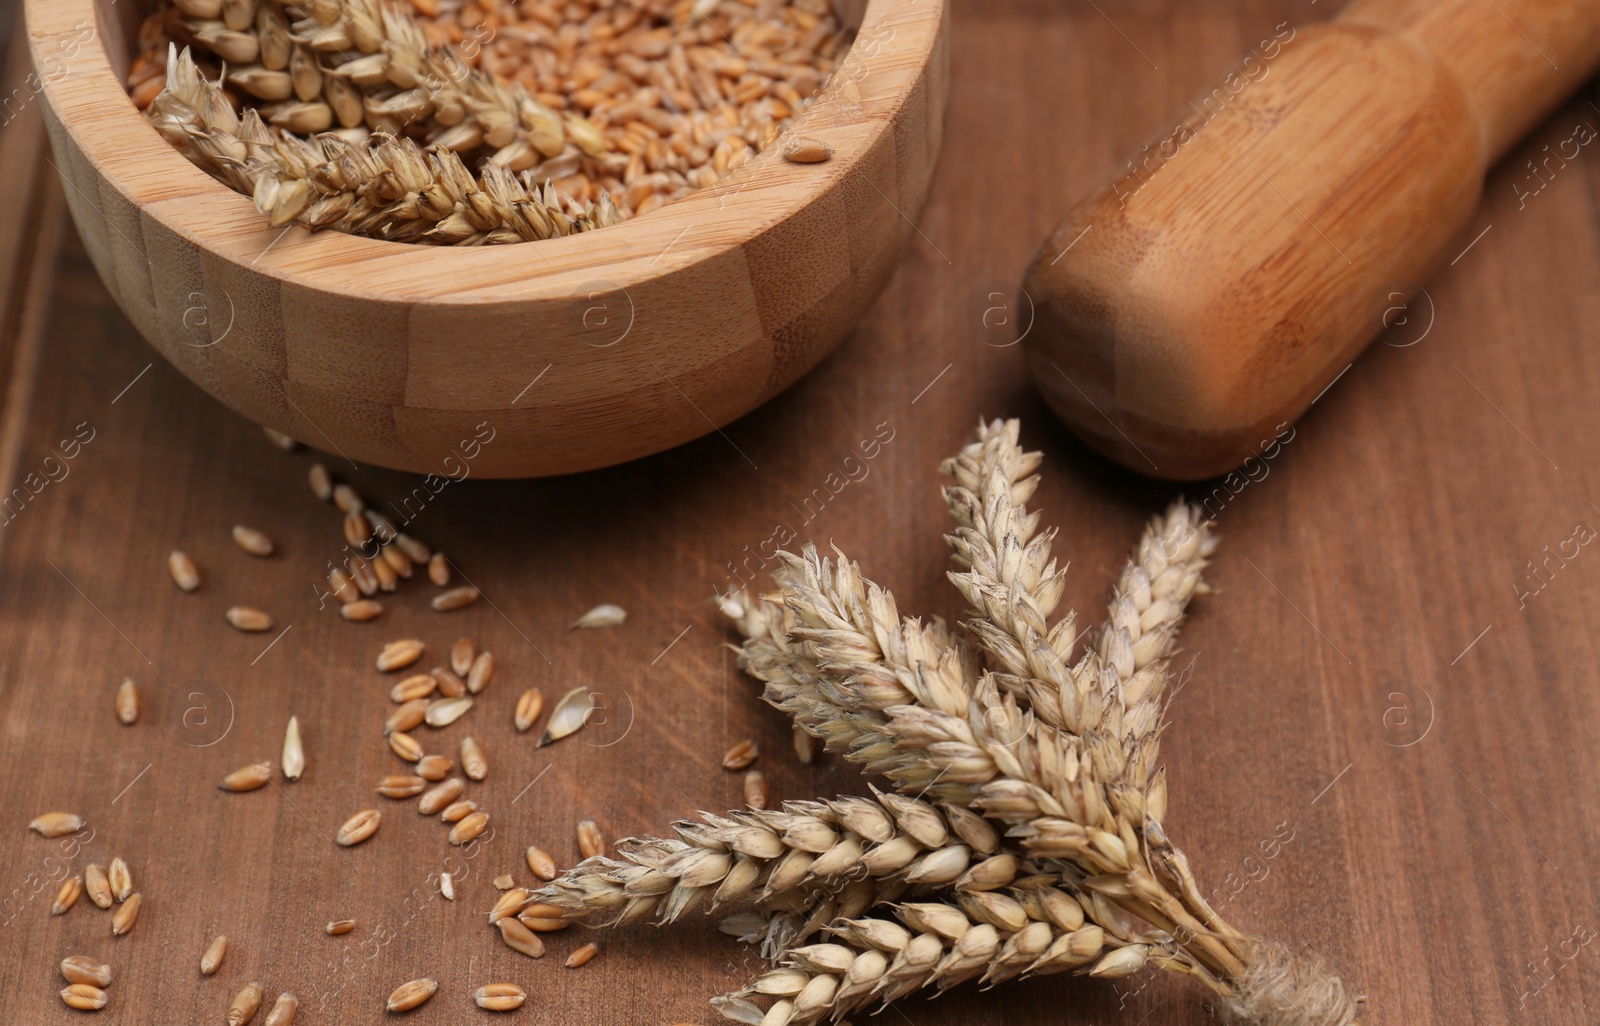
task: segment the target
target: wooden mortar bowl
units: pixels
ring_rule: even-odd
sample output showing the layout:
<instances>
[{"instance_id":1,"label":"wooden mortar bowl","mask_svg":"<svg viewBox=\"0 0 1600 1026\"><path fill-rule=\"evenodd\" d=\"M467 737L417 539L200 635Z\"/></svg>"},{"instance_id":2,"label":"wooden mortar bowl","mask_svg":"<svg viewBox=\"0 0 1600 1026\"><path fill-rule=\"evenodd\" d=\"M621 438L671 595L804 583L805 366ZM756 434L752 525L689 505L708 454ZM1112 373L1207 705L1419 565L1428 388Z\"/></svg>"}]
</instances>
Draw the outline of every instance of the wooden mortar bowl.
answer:
<instances>
[{"instance_id":1,"label":"wooden mortar bowl","mask_svg":"<svg viewBox=\"0 0 1600 1026\"><path fill-rule=\"evenodd\" d=\"M300 229L270 229L251 203L190 163L149 126L123 89L141 12L128 0L24 0L35 78L69 208L100 276L129 319L162 355L202 388L247 417L349 460L457 477L470 450L472 474L495 477L552 475L614 464L678 445L738 418L787 387L848 335L895 267L929 187L942 135L948 67L945 0L875 0L838 3L842 19L860 30L845 62L791 131L824 140L836 151L825 164L789 164L772 148L713 186L623 225L570 237L492 248L423 247Z\"/></svg>"}]
</instances>

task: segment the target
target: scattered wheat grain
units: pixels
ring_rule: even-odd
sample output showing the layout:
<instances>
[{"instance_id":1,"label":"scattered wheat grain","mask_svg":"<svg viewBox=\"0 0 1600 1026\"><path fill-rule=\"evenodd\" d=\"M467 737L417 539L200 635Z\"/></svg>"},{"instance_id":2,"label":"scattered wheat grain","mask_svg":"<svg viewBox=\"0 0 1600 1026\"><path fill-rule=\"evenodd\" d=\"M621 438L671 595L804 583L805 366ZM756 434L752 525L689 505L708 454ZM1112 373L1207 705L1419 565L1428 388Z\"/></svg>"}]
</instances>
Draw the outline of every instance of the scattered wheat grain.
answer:
<instances>
[{"instance_id":1,"label":"scattered wheat grain","mask_svg":"<svg viewBox=\"0 0 1600 1026\"><path fill-rule=\"evenodd\" d=\"M427 755L416 764L415 769L416 774L428 781L435 782L442 780L450 773L453 767L453 762L449 757L441 755Z\"/></svg>"},{"instance_id":2,"label":"scattered wheat grain","mask_svg":"<svg viewBox=\"0 0 1600 1026\"><path fill-rule=\"evenodd\" d=\"M299 1005L297 997L292 992L283 992L279 997L264 1021L263 1026L291 1026L296 1016Z\"/></svg>"},{"instance_id":3,"label":"scattered wheat grain","mask_svg":"<svg viewBox=\"0 0 1600 1026\"><path fill-rule=\"evenodd\" d=\"M541 849L535 846L529 846L526 852L526 860L530 869L537 878L547 881L555 879L557 872L557 868L553 859Z\"/></svg>"},{"instance_id":4,"label":"scattered wheat grain","mask_svg":"<svg viewBox=\"0 0 1600 1026\"><path fill-rule=\"evenodd\" d=\"M133 928L142 904L142 895L136 892L128 895L116 909L112 915L111 931L113 936L121 936L130 932Z\"/></svg>"},{"instance_id":5,"label":"scattered wheat grain","mask_svg":"<svg viewBox=\"0 0 1600 1026\"><path fill-rule=\"evenodd\" d=\"M381 823L381 813L375 809L368 809L357 813L349 818L339 829L335 838L337 844L347 847L356 845L368 839L375 834Z\"/></svg>"},{"instance_id":6,"label":"scattered wheat grain","mask_svg":"<svg viewBox=\"0 0 1600 1026\"><path fill-rule=\"evenodd\" d=\"M376 789L379 794L385 797L393 799L401 799L414 797L422 793L426 786L426 781L422 776L402 775L391 775L383 778Z\"/></svg>"},{"instance_id":7,"label":"scattered wheat grain","mask_svg":"<svg viewBox=\"0 0 1600 1026\"><path fill-rule=\"evenodd\" d=\"M520 1007L526 998L526 992L517 985L509 983L500 983L479 987L474 993L474 1000L480 1008L493 1011L510 1011Z\"/></svg>"},{"instance_id":8,"label":"scattered wheat grain","mask_svg":"<svg viewBox=\"0 0 1600 1026\"><path fill-rule=\"evenodd\" d=\"M430 674L415 674L401 680L391 689L390 698L394 703L404 703L430 696L437 689L437 680Z\"/></svg>"},{"instance_id":9,"label":"scattered wheat grain","mask_svg":"<svg viewBox=\"0 0 1600 1026\"><path fill-rule=\"evenodd\" d=\"M481 835L487 827L489 817L487 813L480 811L474 811L453 825L448 836L449 843L458 846L463 845Z\"/></svg>"},{"instance_id":10,"label":"scattered wheat grain","mask_svg":"<svg viewBox=\"0 0 1600 1026\"><path fill-rule=\"evenodd\" d=\"M273 618L265 612L251 607L236 606L226 610L225 617L230 625L243 632L263 632L271 629L274 624Z\"/></svg>"},{"instance_id":11,"label":"scattered wheat grain","mask_svg":"<svg viewBox=\"0 0 1600 1026\"><path fill-rule=\"evenodd\" d=\"M134 891L130 870L126 863L121 857L117 856L112 859L108 869L108 881L115 899L119 902L126 901Z\"/></svg>"},{"instance_id":12,"label":"scattered wheat grain","mask_svg":"<svg viewBox=\"0 0 1600 1026\"><path fill-rule=\"evenodd\" d=\"M438 983L429 977L410 981L397 988L388 998L387 1009L392 1012L412 1010L431 998L438 990Z\"/></svg>"},{"instance_id":13,"label":"scattered wheat grain","mask_svg":"<svg viewBox=\"0 0 1600 1026\"><path fill-rule=\"evenodd\" d=\"M505 945L531 958L541 958L546 950L541 939L515 918L506 918L493 923L499 930Z\"/></svg>"},{"instance_id":14,"label":"scattered wheat grain","mask_svg":"<svg viewBox=\"0 0 1600 1026\"><path fill-rule=\"evenodd\" d=\"M319 462L312 465L308 472L308 480L311 488L316 498L322 501L328 501L333 495L333 484L330 473L324 465Z\"/></svg>"},{"instance_id":15,"label":"scattered wheat grain","mask_svg":"<svg viewBox=\"0 0 1600 1026\"><path fill-rule=\"evenodd\" d=\"M110 908L113 902L113 897L108 878L104 869L97 864L91 864L85 867L84 876L84 883L85 891L93 903L102 909Z\"/></svg>"},{"instance_id":16,"label":"scattered wheat grain","mask_svg":"<svg viewBox=\"0 0 1600 1026\"><path fill-rule=\"evenodd\" d=\"M270 761L262 761L242 767L226 775L219 786L221 789L233 792L245 792L254 790L263 786L270 780L273 766Z\"/></svg>"},{"instance_id":17,"label":"scattered wheat grain","mask_svg":"<svg viewBox=\"0 0 1600 1026\"><path fill-rule=\"evenodd\" d=\"M753 810L763 810L768 807L769 797L769 790L764 775L758 770L748 770L745 775L743 783L743 796L746 806Z\"/></svg>"},{"instance_id":18,"label":"scattered wheat grain","mask_svg":"<svg viewBox=\"0 0 1600 1026\"><path fill-rule=\"evenodd\" d=\"M586 858L602 855L606 852L605 840L597 824L592 820L584 819L577 824L576 835L580 853Z\"/></svg>"},{"instance_id":19,"label":"scattered wheat grain","mask_svg":"<svg viewBox=\"0 0 1600 1026\"><path fill-rule=\"evenodd\" d=\"M251 981L235 995L227 1011L225 1019L227 1026L244 1026L253 1019L260 1005L264 995L263 985L257 981Z\"/></svg>"},{"instance_id":20,"label":"scattered wheat grain","mask_svg":"<svg viewBox=\"0 0 1600 1026\"><path fill-rule=\"evenodd\" d=\"M330 935L342 935L351 932L357 924L355 920L351 919L338 920L330 921L325 928L325 932Z\"/></svg>"},{"instance_id":21,"label":"scattered wheat grain","mask_svg":"<svg viewBox=\"0 0 1600 1026\"><path fill-rule=\"evenodd\" d=\"M577 968L586 964L595 957L599 950L597 944L592 942L585 944L572 952L568 957L565 964L567 968Z\"/></svg>"},{"instance_id":22,"label":"scattered wheat grain","mask_svg":"<svg viewBox=\"0 0 1600 1026\"><path fill-rule=\"evenodd\" d=\"M477 804L470 800L460 800L448 806L441 812L440 817L443 822L456 823L478 810Z\"/></svg>"},{"instance_id":23,"label":"scattered wheat grain","mask_svg":"<svg viewBox=\"0 0 1600 1026\"><path fill-rule=\"evenodd\" d=\"M459 778L451 778L426 791L419 800L418 809L421 814L432 815L441 811L459 798L464 789L464 782Z\"/></svg>"},{"instance_id":24,"label":"scattered wheat grain","mask_svg":"<svg viewBox=\"0 0 1600 1026\"><path fill-rule=\"evenodd\" d=\"M429 579L437 586L442 588L447 586L450 582L451 576L451 570L447 559L442 552L432 553L427 563Z\"/></svg>"},{"instance_id":25,"label":"scattered wheat grain","mask_svg":"<svg viewBox=\"0 0 1600 1026\"><path fill-rule=\"evenodd\" d=\"M112 983L113 974L110 966L83 955L74 955L64 958L60 963L60 971L69 984L86 984L104 988Z\"/></svg>"},{"instance_id":26,"label":"scattered wheat grain","mask_svg":"<svg viewBox=\"0 0 1600 1026\"><path fill-rule=\"evenodd\" d=\"M135 723L139 714L139 701L137 685L132 678L125 678L118 688L115 705L118 718L124 725L131 725Z\"/></svg>"},{"instance_id":27,"label":"scattered wheat grain","mask_svg":"<svg viewBox=\"0 0 1600 1026\"><path fill-rule=\"evenodd\" d=\"M359 492L349 485L341 483L335 486L332 491L332 497L337 509L347 514L365 509L365 503Z\"/></svg>"},{"instance_id":28,"label":"scattered wheat grain","mask_svg":"<svg viewBox=\"0 0 1600 1026\"><path fill-rule=\"evenodd\" d=\"M458 677L466 677L469 673L476 655L476 649L474 644L469 638L461 638L452 644L450 652L450 668Z\"/></svg>"},{"instance_id":29,"label":"scattered wheat grain","mask_svg":"<svg viewBox=\"0 0 1600 1026\"><path fill-rule=\"evenodd\" d=\"M571 625L571 629L596 629L614 627L622 624L626 618L626 610L615 604L606 603L597 606L587 612Z\"/></svg>"},{"instance_id":30,"label":"scattered wheat grain","mask_svg":"<svg viewBox=\"0 0 1600 1026\"><path fill-rule=\"evenodd\" d=\"M520 696L516 705L514 715L514 723L518 732L525 732L530 729L537 720L543 709L543 699L542 692L536 688L530 688Z\"/></svg>"},{"instance_id":31,"label":"scattered wheat grain","mask_svg":"<svg viewBox=\"0 0 1600 1026\"><path fill-rule=\"evenodd\" d=\"M469 692L475 694L481 692L492 679L496 664L492 653L485 651L477 655L469 667L466 681Z\"/></svg>"},{"instance_id":32,"label":"scattered wheat grain","mask_svg":"<svg viewBox=\"0 0 1600 1026\"><path fill-rule=\"evenodd\" d=\"M169 554L167 562L169 573L176 585L185 592L193 592L199 588L201 581L198 569L193 560L182 551L175 550Z\"/></svg>"},{"instance_id":33,"label":"scattered wheat grain","mask_svg":"<svg viewBox=\"0 0 1600 1026\"><path fill-rule=\"evenodd\" d=\"M199 967L202 974L208 976L214 974L220 966L226 953L229 939L224 935L219 935L212 941L203 954L200 960Z\"/></svg>"},{"instance_id":34,"label":"scattered wheat grain","mask_svg":"<svg viewBox=\"0 0 1600 1026\"><path fill-rule=\"evenodd\" d=\"M723 768L736 771L745 769L753 763L759 756L759 747L755 741L747 739L733 745L725 754L722 763Z\"/></svg>"},{"instance_id":35,"label":"scattered wheat grain","mask_svg":"<svg viewBox=\"0 0 1600 1026\"><path fill-rule=\"evenodd\" d=\"M91 984L76 983L60 991L61 998L69 1008L86 1011L104 1008L108 1000L108 995L101 989Z\"/></svg>"},{"instance_id":36,"label":"scattered wheat grain","mask_svg":"<svg viewBox=\"0 0 1600 1026\"><path fill-rule=\"evenodd\" d=\"M376 661L377 669L382 672L389 672L402 669L415 663L420 659L426 649L422 641L415 639L402 639L385 644Z\"/></svg>"},{"instance_id":37,"label":"scattered wheat grain","mask_svg":"<svg viewBox=\"0 0 1600 1026\"><path fill-rule=\"evenodd\" d=\"M435 611L454 611L473 605L479 599L479 590L471 585L465 585L450 589L435 596L430 603Z\"/></svg>"},{"instance_id":38,"label":"scattered wheat grain","mask_svg":"<svg viewBox=\"0 0 1600 1026\"><path fill-rule=\"evenodd\" d=\"M341 606L341 616L348 621L355 622L368 622L375 619L383 613L384 607L380 602L370 599L361 599Z\"/></svg>"},{"instance_id":39,"label":"scattered wheat grain","mask_svg":"<svg viewBox=\"0 0 1600 1026\"><path fill-rule=\"evenodd\" d=\"M462 738L460 752L460 764L466 776L473 781L482 781L486 777L488 770L488 765L486 757L480 746L471 736Z\"/></svg>"},{"instance_id":40,"label":"scattered wheat grain","mask_svg":"<svg viewBox=\"0 0 1600 1026\"><path fill-rule=\"evenodd\" d=\"M60 886L51 907L51 915L56 916L63 914L71 908L82 894L84 889L83 881L76 874L65 878Z\"/></svg>"},{"instance_id":41,"label":"scattered wheat grain","mask_svg":"<svg viewBox=\"0 0 1600 1026\"><path fill-rule=\"evenodd\" d=\"M828 160L834 153L833 147L817 139L801 136L796 136L787 140L782 147L782 155L789 161L799 163L815 163Z\"/></svg>"},{"instance_id":42,"label":"scattered wheat grain","mask_svg":"<svg viewBox=\"0 0 1600 1026\"><path fill-rule=\"evenodd\" d=\"M52 838L75 832L85 824L82 817L71 813L53 812L44 814L34 819L28 826L42 836Z\"/></svg>"},{"instance_id":43,"label":"scattered wheat grain","mask_svg":"<svg viewBox=\"0 0 1600 1026\"><path fill-rule=\"evenodd\" d=\"M415 739L405 732L397 730L389 734L389 745L394 754L406 761L414 763L420 761L424 754L422 747Z\"/></svg>"},{"instance_id":44,"label":"scattered wheat grain","mask_svg":"<svg viewBox=\"0 0 1600 1026\"><path fill-rule=\"evenodd\" d=\"M254 528L240 524L232 527L232 537L239 548L252 555L259 557L266 557L271 555L274 550L274 544L266 534Z\"/></svg>"}]
</instances>

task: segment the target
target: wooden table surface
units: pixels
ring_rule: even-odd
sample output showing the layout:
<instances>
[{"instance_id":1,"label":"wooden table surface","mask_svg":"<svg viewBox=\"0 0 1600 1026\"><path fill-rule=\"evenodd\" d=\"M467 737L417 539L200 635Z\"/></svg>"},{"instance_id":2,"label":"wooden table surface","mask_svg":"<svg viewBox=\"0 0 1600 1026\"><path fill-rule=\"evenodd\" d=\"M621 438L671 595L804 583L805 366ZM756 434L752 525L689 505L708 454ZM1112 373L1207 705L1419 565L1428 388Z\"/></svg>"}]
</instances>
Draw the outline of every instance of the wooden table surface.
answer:
<instances>
[{"instance_id":1,"label":"wooden table surface","mask_svg":"<svg viewBox=\"0 0 1600 1026\"><path fill-rule=\"evenodd\" d=\"M246 980L301 995L303 1024L386 1022L382 1000L400 981L435 975L442 992L408 1022L488 1022L467 997L478 984L513 979L533 995L511 1021L566 1024L716 1022L704 1001L756 972L757 961L701 917L667 932L644 927L602 935L602 955L580 971L560 965L582 931L554 936L543 962L512 954L483 922L496 874L528 875L520 854L533 841L575 861L574 820L594 817L611 837L655 831L694 808L736 807L740 780L717 765L730 742L755 737L776 796L798 798L860 790L860 776L832 756L806 768L788 755L788 727L737 671L710 595L731 583L728 565L782 529L845 548L912 611L957 618L962 604L948 584L937 466L981 416L1021 416L1027 443L1048 453L1039 501L1073 567L1068 599L1093 620L1143 519L1177 492L1087 455L1033 395L1019 351L983 328L989 292L1009 297L1035 244L1064 208L1259 38L1329 13L1299 0L969 0L957 3L948 135L935 189L901 269L855 335L808 378L760 411L691 445L631 465L557 481L455 483L411 508L413 533L448 552L486 597L469 611L439 615L413 583L375 624L350 625L316 597L320 568L340 547L338 518L304 486L314 452L283 453L156 358L110 301L70 230L28 106L0 130L0 168L26 216L5 227L0 472L38 491L0 529L0 1004L6 1023L67 1023L55 961L77 951L112 962L118 975L100 1022L214 1023ZM1524 160L1600 119L1592 89L1554 115L1491 179L1471 247L1427 287L1427 300L1317 403L1264 474L1238 490L1208 482L1224 544L1183 640L1193 667L1165 739L1173 805L1168 826L1237 925L1324 951L1369 995L1368 1024L1591 1023L1600 989L1600 908L1590 870L1600 837L1600 557L1584 554L1599 522L1600 170L1588 149L1535 192ZM493 769L471 795L494 815L495 834L469 857L447 845L441 824L371 794L376 779L399 768L378 734L389 682L371 667L382 642L409 634L438 650L463 634L495 652L501 669L466 722L422 740L446 752L465 728L482 741ZM1070 1024L1210 1022L1200 992L1148 973L1116 985L1060 976L904 1003L886 1019L935 1026L1006 1016ZM133 934L113 940L107 915L83 900L62 918L48 915L55 878L117 855L126 858L146 901ZM537 685L549 699L582 682L606 697L605 722L545 750L510 725L515 695ZM243 795L216 789L225 771L276 754L291 713L305 726L306 776ZM418 480L331 457L327 465L374 500L399 502ZM797 512L874 432L890 435L859 480ZM84 840L64 846L24 830L33 815L56 808L88 817ZM375 840L348 851L330 840L348 814L376 804L387 816ZM626 606L628 623L612 632L568 632L574 616L600 601ZM163 559L178 546L201 562L206 584L191 596L172 587ZM235 633L221 616L235 602L270 609L280 626L264 636ZM267 530L280 552L261 562L235 549L227 530L239 521ZM124 675L138 680L145 708L136 726L118 724L111 698ZM234 938L221 972L203 979L195 962L214 934ZM439 900L428 879L451 864L466 874L456 903ZM325 936L326 921L357 918L355 933ZM1289 837L1262 860L1259 843Z\"/></svg>"}]
</instances>

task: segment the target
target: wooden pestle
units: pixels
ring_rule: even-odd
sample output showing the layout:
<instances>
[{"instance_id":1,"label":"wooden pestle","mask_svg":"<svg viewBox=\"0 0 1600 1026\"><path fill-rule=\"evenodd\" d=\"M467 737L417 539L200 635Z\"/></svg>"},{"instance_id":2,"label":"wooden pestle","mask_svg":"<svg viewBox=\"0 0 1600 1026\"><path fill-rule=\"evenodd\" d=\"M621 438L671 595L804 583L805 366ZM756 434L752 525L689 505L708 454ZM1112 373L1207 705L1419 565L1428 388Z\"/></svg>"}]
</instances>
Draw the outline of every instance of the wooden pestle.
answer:
<instances>
[{"instance_id":1,"label":"wooden pestle","mask_svg":"<svg viewBox=\"0 0 1600 1026\"><path fill-rule=\"evenodd\" d=\"M1025 341L1035 382L1056 412L1091 446L1134 469L1163 478L1194 479L1224 472L1271 445L1348 366L1434 268L1463 249L1488 168L1600 67L1600 0L1356 0L1332 22L1295 29L1284 25L1102 187L1071 210L1035 255L1022 286L1037 318Z\"/></svg>"}]
</instances>

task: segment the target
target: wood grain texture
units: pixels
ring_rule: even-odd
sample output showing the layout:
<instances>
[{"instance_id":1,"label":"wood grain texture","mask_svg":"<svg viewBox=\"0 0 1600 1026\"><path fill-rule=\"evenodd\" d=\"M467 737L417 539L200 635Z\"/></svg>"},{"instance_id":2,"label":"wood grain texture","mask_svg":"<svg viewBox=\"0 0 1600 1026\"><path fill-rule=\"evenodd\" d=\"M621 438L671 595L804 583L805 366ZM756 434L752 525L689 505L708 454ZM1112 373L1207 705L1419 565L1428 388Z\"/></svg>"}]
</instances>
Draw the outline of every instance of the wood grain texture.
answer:
<instances>
[{"instance_id":1,"label":"wood grain texture","mask_svg":"<svg viewBox=\"0 0 1600 1026\"><path fill-rule=\"evenodd\" d=\"M1224 473L1256 454L1307 409L1437 270L1468 244L1487 167L1600 67L1600 8L1584 0L1531 0L1502 4L1465 0L1383 0L1353 4L1330 24L1301 30L1285 25L1262 35L1234 69L1207 86L1097 190L1076 204L1042 244L1022 286L1039 316L1027 343L1036 380L1053 407L1092 445L1136 470L1183 481ZM1586 139L1550 154L1550 175L1579 155Z\"/></svg>"},{"instance_id":2,"label":"wood grain texture","mask_svg":"<svg viewBox=\"0 0 1600 1026\"><path fill-rule=\"evenodd\" d=\"M1322 9L1284 0L961 1L954 8L949 147L906 261L850 340L795 388L716 435L624 467L552 481L452 483L414 514L413 531L450 554L492 601L447 617L430 612L415 584L383 619L363 627L316 608L316 570L339 550L338 520L304 488L310 454L284 455L145 349L76 245L61 256L16 477L32 471L85 420L97 431L64 480L45 487L0 533L0 1001L10 1022L70 1026L54 964L74 951L107 958L117 970L104 1023L212 1023L248 979L301 994L301 1023L381 1024L388 991L424 973L442 980L441 994L405 1021L430 1026L469 1022L471 988L509 978L533 995L508 1024L716 1023L704 999L745 979L757 964L705 921L601 935L602 954L580 971L558 961L585 936L559 935L538 964L507 953L483 922L491 876L523 870L520 847L534 841L568 864L577 856L572 821L587 814L613 835L656 831L691 808L736 806L740 780L717 765L728 744L752 736L777 797L860 791L861 777L834 758L804 769L788 757L788 727L736 672L708 598L779 529L842 546L911 611L957 617L962 603L948 583L936 461L959 446L979 416L1021 415L1026 442L1048 452L1038 501L1072 565L1066 600L1092 622L1142 521L1174 492L1089 454L1047 411L998 315L1042 233L1173 110L1285 18L1303 26ZM1599 556L1574 542L1525 601L1512 589L1582 524L1600 529L1600 441L1593 397L1600 385L1600 167L1588 151L1530 198L1525 160L1599 118L1592 94L1559 110L1488 179L1478 244L1427 288L1433 315L1376 347L1319 401L1262 474L1189 489L1215 512L1224 543L1182 641L1193 667L1173 706L1163 749L1171 783L1170 831L1238 926L1321 949L1364 987L1375 1026L1589 1026L1600 992L1595 946L1571 942L1600 926L1590 862L1600 840ZM393 803L376 838L345 853L327 839L396 765L377 734L388 682L368 667L382 640L414 633L438 648L467 633L496 652L501 670L467 723L494 765L475 795L504 827L473 864L459 903L402 903L451 854L439 825ZM1196 990L1153 974L1112 984L1058 977L905 1002L883 1021L942 1026L991 1021L1190 1026L1212 1023ZM125 856L147 901L133 935L113 941L105 914L85 903L53 920L42 883L57 847L23 828L50 807L82 811L97 832L71 866ZM614 718L543 751L509 726L516 693L533 684L549 698L580 682L609 695ZM237 796L215 790L223 772L276 753L289 714L303 722L309 764L303 780ZM340 462L327 464L376 499L402 500L418 479ZM221 611L247 600L292 626L280 640L231 632ZM205 567L206 587L185 597L167 580L161 561L181 544ZM607 634L567 633L575 616L603 600L629 608L627 625ZM271 532L283 554L263 562L242 555L226 534L240 520ZM123 674L139 680L146 708L136 727L118 725L111 702ZM235 938L221 972L202 979L194 965L213 935ZM348 914L362 924L345 938L323 935L324 922ZM865 461L858 446L880 428L893 438ZM1268 861L1258 847L1279 831L1293 839Z\"/></svg>"},{"instance_id":3,"label":"wood grain texture","mask_svg":"<svg viewBox=\"0 0 1600 1026\"><path fill-rule=\"evenodd\" d=\"M211 179L163 141L132 106L119 83L137 25L138 5L107 0L43 0L27 4L30 39L44 82L52 146L69 181L68 204L97 267L124 312L158 351L205 390L259 422L357 460L424 473L488 417L499 425L501 444L483 458L479 474L496 477L560 474L621 462L690 440L742 415L788 386L843 339L892 274L929 186L942 135L947 66L944 2L878 0L860 17L858 41L818 102L796 119L792 131L825 140L836 152L824 165L787 163L775 147L710 188L610 231L507 247L413 247L329 232L270 229L249 200Z\"/></svg>"}]
</instances>

